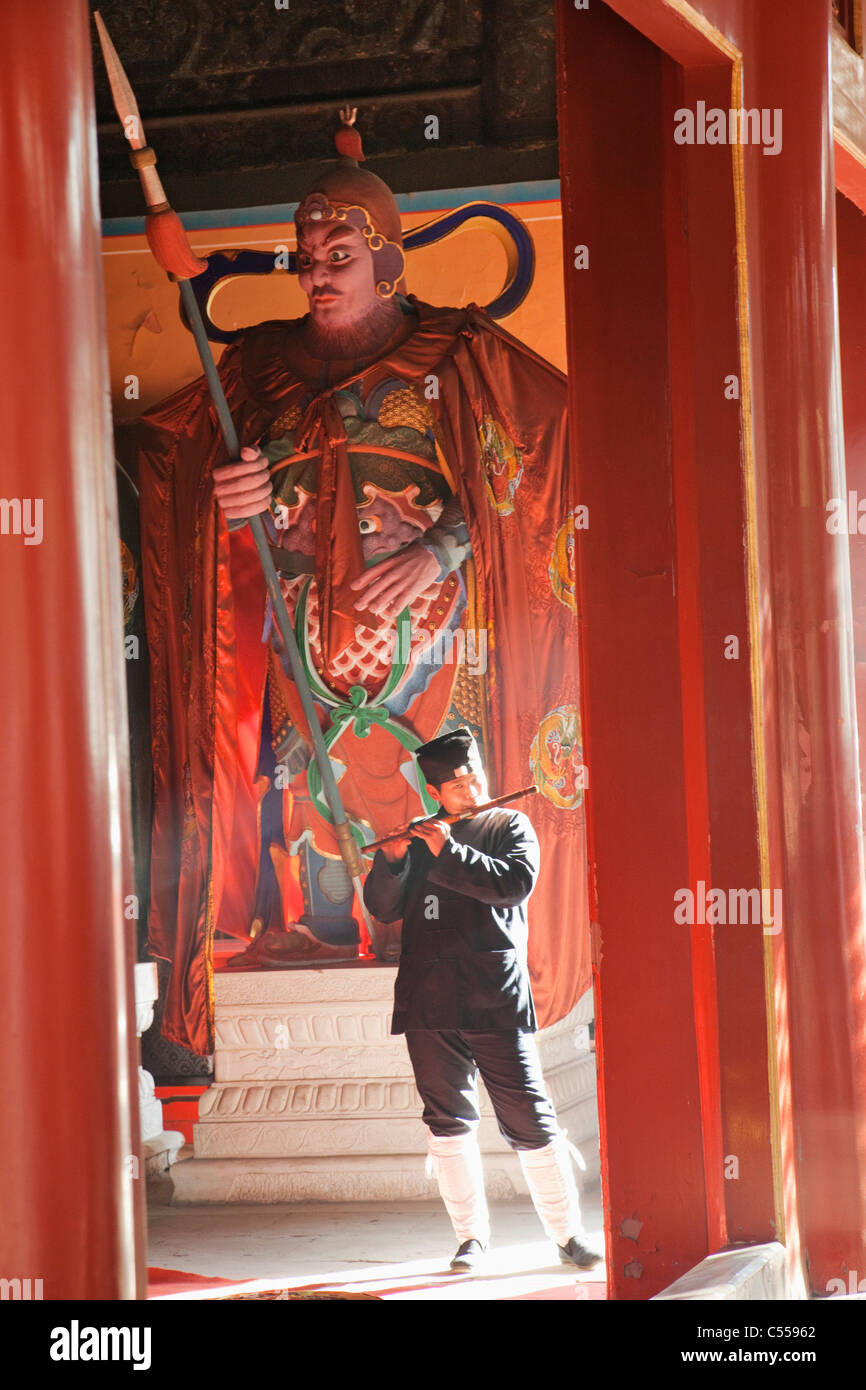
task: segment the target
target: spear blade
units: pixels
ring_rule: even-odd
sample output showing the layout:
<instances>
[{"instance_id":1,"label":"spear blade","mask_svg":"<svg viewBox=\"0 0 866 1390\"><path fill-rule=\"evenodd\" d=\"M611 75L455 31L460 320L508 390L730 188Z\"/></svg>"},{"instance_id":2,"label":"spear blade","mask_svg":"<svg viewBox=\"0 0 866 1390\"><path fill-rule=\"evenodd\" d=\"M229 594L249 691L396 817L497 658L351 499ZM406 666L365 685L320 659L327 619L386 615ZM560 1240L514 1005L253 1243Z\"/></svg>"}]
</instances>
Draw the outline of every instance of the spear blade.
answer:
<instances>
[{"instance_id":1,"label":"spear blade","mask_svg":"<svg viewBox=\"0 0 866 1390\"><path fill-rule=\"evenodd\" d=\"M180 219L170 206L156 168L156 154L146 143L138 105L130 83L100 13L95 12L94 17L107 71L114 104L130 148L130 159L138 174L148 210L145 221L145 231L151 251L158 263L173 280L180 281L193 278L205 271L207 263L195 256L190 247Z\"/></svg>"},{"instance_id":2,"label":"spear blade","mask_svg":"<svg viewBox=\"0 0 866 1390\"><path fill-rule=\"evenodd\" d=\"M137 103L130 83L100 13L96 11L94 16L115 108L124 130L126 137L133 149L142 149L146 144L143 127Z\"/></svg>"}]
</instances>

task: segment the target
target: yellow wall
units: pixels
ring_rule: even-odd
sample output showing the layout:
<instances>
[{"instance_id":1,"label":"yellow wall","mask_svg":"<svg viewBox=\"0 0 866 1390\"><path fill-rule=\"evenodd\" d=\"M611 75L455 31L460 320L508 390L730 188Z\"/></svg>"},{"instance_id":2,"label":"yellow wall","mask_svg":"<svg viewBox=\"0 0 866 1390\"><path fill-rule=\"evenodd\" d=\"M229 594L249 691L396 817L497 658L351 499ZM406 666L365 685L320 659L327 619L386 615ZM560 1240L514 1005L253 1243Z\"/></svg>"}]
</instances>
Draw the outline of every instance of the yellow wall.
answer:
<instances>
[{"instance_id":1,"label":"yellow wall","mask_svg":"<svg viewBox=\"0 0 866 1390\"><path fill-rule=\"evenodd\" d=\"M143 235L103 238L103 252L113 408L117 422L137 417L144 409L202 374L192 337L179 320L178 291L154 261ZM475 227L407 255L406 288L425 302L441 305L485 304L494 298L503 286L506 267L505 252L494 234ZM528 225L536 247L535 281L522 305L502 325L564 371L565 349L560 203L556 201L506 205ZM210 313L220 328L235 328L274 318L295 318L306 313L306 301L293 275L277 272L267 276L244 276L217 286ZM245 248L270 251L281 245L295 249L293 223L190 231L191 246L202 256L218 249ZM404 233L443 214L443 210L403 213ZM139 397L127 398L125 380L130 375L137 377ZM214 344L217 359L223 349Z\"/></svg>"}]
</instances>

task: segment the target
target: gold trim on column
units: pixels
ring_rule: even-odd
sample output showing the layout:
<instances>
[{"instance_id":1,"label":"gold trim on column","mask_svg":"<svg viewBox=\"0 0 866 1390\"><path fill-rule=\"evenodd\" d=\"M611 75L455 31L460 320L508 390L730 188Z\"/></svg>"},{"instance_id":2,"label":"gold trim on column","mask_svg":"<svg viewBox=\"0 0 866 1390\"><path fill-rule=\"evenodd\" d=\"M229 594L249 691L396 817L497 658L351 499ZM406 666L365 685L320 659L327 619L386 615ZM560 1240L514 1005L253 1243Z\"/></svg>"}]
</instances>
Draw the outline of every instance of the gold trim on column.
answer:
<instances>
[{"instance_id":1,"label":"gold trim on column","mask_svg":"<svg viewBox=\"0 0 866 1390\"><path fill-rule=\"evenodd\" d=\"M742 55L740 50L698 10L686 0L664 0L665 6L680 16L732 62L735 69L742 66ZM735 75L732 81L732 90L736 81Z\"/></svg>"},{"instance_id":2,"label":"gold trim on column","mask_svg":"<svg viewBox=\"0 0 866 1390\"><path fill-rule=\"evenodd\" d=\"M747 592L750 640L750 670L753 716L752 724L756 803L762 892L770 889L769 822L767 799L762 652L758 574L758 550L755 461L751 377L747 246L746 242L744 156L738 130L738 140L731 146L737 254L738 324L740 345ZM763 935L765 1009L767 1026L770 1132L775 1216L777 1239L784 1244L786 1233L782 1167L780 1099L772 937ZM742 57L737 52L732 62L731 105L736 111L742 107Z\"/></svg>"},{"instance_id":3,"label":"gold trim on column","mask_svg":"<svg viewBox=\"0 0 866 1390\"><path fill-rule=\"evenodd\" d=\"M654 34L650 18L653 10L667 9L679 16L692 29L705 39L734 65L741 60L741 53L734 43L687 0L657 0L651 5L645 0L605 0L606 4L637 32L643 33L660 52L666 52ZM635 14L637 3L643 4L643 11ZM672 60L682 66L675 54L669 53ZM646 20L644 24L638 23L639 18Z\"/></svg>"}]
</instances>

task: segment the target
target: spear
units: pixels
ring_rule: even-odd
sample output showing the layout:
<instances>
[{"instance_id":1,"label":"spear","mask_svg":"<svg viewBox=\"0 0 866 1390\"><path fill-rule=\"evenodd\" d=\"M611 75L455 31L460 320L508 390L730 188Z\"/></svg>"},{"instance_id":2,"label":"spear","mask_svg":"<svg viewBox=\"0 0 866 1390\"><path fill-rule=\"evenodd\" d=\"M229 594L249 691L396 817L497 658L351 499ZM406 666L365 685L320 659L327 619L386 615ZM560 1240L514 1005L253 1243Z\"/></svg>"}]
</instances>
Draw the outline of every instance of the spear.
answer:
<instances>
[{"instance_id":1,"label":"spear","mask_svg":"<svg viewBox=\"0 0 866 1390\"><path fill-rule=\"evenodd\" d=\"M95 12L94 16L116 110L129 143L131 164L138 172L147 207L145 227L148 244L159 265L179 287L181 299L189 322L230 459L239 459L240 444L190 280L207 269L207 263L194 256L181 221L168 202L156 166L156 154L146 143L143 127L134 93L100 14ZM316 714L314 703L272 557L261 515L248 518L294 683L298 691L325 797L331 814L340 853L352 883L374 950L378 954L375 930L363 900L360 857L345 812Z\"/></svg>"}]
</instances>

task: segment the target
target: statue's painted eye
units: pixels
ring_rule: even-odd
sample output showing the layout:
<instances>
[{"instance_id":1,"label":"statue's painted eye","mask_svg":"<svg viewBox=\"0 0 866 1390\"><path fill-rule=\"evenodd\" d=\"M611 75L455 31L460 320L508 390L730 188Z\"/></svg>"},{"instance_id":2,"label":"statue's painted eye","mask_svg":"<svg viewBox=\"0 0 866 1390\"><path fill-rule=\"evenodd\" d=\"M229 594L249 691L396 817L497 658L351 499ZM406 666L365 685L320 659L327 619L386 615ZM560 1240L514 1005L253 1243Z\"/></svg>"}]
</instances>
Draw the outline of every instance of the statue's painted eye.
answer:
<instances>
[{"instance_id":1,"label":"statue's painted eye","mask_svg":"<svg viewBox=\"0 0 866 1390\"><path fill-rule=\"evenodd\" d=\"M380 519L377 517L364 517L359 520L359 528L362 534L367 534L375 532L380 529Z\"/></svg>"},{"instance_id":2,"label":"statue's painted eye","mask_svg":"<svg viewBox=\"0 0 866 1390\"><path fill-rule=\"evenodd\" d=\"M349 258L349 254L347 251L339 249L335 249L330 252L329 257L330 261L338 263Z\"/></svg>"}]
</instances>

